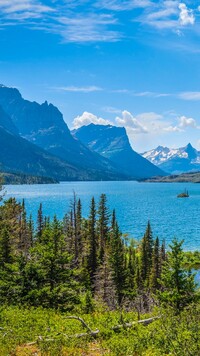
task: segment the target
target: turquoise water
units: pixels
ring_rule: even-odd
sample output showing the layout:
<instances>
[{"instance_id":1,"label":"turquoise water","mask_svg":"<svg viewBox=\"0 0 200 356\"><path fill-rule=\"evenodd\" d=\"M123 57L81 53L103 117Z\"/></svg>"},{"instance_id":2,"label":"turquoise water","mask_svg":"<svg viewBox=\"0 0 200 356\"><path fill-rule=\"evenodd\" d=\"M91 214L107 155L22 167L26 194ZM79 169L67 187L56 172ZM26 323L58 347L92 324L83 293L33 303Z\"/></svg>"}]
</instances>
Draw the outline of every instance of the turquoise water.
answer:
<instances>
[{"instance_id":1,"label":"turquoise water","mask_svg":"<svg viewBox=\"0 0 200 356\"><path fill-rule=\"evenodd\" d=\"M168 244L175 235L179 239L185 239L184 250L193 250L200 249L200 185L196 184L174 183L149 183L127 182L64 182L58 185L34 185L6 186L6 198L13 196L20 201L24 198L28 212L32 214L35 219L37 211L40 202L42 202L44 213L52 217L56 214L61 219L69 209L74 190L81 199L83 207L83 215L86 217L88 213L88 206L93 195L97 201L101 193L106 193L108 200L108 204L111 209L116 209L118 219L120 227L123 232L136 239L141 239L144 233L148 219L151 223L154 237L159 236L160 240L165 239ZM178 199L177 194L184 191L185 188L189 191L190 197L186 199Z\"/></svg>"}]
</instances>

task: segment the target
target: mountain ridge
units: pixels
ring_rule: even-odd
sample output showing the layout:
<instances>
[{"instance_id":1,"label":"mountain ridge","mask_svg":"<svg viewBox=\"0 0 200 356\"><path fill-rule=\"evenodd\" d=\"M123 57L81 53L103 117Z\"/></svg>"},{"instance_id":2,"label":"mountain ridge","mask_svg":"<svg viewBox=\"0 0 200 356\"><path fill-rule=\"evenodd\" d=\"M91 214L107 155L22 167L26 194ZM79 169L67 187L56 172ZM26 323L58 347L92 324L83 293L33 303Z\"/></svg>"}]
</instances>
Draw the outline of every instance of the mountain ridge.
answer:
<instances>
[{"instance_id":1,"label":"mountain ridge","mask_svg":"<svg viewBox=\"0 0 200 356\"><path fill-rule=\"evenodd\" d=\"M198 171L200 170L200 152L195 149L189 142L186 146L179 148L175 149L171 149L167 147L162 146L158 146L158 147L152 150L142 153L142 156L147 159L151 162L167 172L173 174L178 174L187 172Z\"/></svg>"},{"instance_id":2,"label":"mountain ridge","mask_svg":"<svg viewBox=\"0 0 200 356\"><path fill-rule=\"evenodd\" d=\"M41 105L35 102L31 102L22 98L22 96L18 90L14 88L9 88L2 85L0 87L0 106L2 106L4 111L11 119L17 129L18 129L19 135L31 143L36 145L50 154L57 157L71 167L76 171L80 170L80 177L87 177L88 180L116 180L128 178L125 175L118 171L114 164L107 159L90 150L77 140L73 138L67 125L64 121L62 113L52 104L46 102ZM74 179L74 175L72 173L72 179Z\"/></svg>"},{"instance_id":3,"label":"mountain ridge","mask_svg":"<svg viewBox=\"0 0 200 356\"><path fill-rule=\"evenodd\" d=\"M133 150L130 144L126 131L124 127L120 127L109 125L100 125L90 124L72 131L72 134L76 137L91 149L112 161L121 171L129 175L133 179L137 179L146 178L158 175L166 175L163 171L152 164L145 159Z\"/></svg>"}]
</instances>

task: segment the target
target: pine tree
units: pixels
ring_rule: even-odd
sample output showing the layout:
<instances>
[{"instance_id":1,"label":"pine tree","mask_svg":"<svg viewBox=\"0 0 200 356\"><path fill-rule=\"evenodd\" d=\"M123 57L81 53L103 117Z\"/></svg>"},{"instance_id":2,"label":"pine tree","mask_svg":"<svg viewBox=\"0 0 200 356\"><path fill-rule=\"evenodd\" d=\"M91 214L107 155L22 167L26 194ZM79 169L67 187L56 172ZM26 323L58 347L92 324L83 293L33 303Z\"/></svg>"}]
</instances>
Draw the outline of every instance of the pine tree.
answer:
<instances>
[{"instance_id":1,"label":"pine tree","mask_svg":"<svg viewBox=\"0 0 200 356\"><path fill-rule=\"evenodd\" d=\"M152 264L150 276L150 286L153 291L154 291L158 290L160 285L159 282L160 275L161 271L160 256L159 240L158 237L157 237L154 243L152 258Z\"/></svg>"},{"instance_id":2,"label":"pine tree","mask_svg":"<svg viewBox=\"0 0 200 356\"><path fill-rule=\"evenodd\" d=\"M163 266L160 284L161 282L162 290L158 294L159 300L165 305L171 305L174 309L177 314L186 306L190 303L195 300L195 294L196 288L194 280L194 275L183 266L183 260L184 256L182 247L183 241L179 242L177 239L173 239L172 244L168 247L172 250L167 253L167 258Z\"/></svg>"},{"instance_id":3,"label":"pine tree","mask_svg":"<svg viewBox=\"0 0 200 356\"><path fill-rule=\"evenodd\" d=\"M12 262L12 255L11 246L10 235L7 229L8 228L3 228L0 233L0 266L2 266L2 267L6 264L8 264Z\"/></svg>"},{"instance_id":4,"label":"pine tree","mask_svg":"<svg viewBox=\"0 0 200 356\"><path fill-rule=\"evenodd\" d=\"M81 262L81 257L83 249L82 234L82 208L81 201L82 200L78 199L76 211L76 231L77 249L77 254L78 262L79 266Z\"/></svg>"},{"instance_id":5,"label":"pine tree","mask_svg":"<svg viewBox=\"0 0 200 356\"><path fill-rule=\"evenodd\" d=\"M136 255L134 247L130 246L129 246L127 254L127 258L126 275L126 291L131 299L135 296L136 292L137 286L135 282L137 278L136 275L137 271L136 260ZM139 273L139 270L138 271Z\"/></svg>"},{"instance_id":6,"label":"pine tree","mask_svg":"<svg viewBox=\"0 0 200 356\"><path fill-rule=\"evenodd\" d=\"M88 220L88 271L89 269L91 288L94 293L94 285L95 275L97 270L98 264L98 246L97 242L96 225L96 208L95 201L94 196L91 201L90 212Z\"/></svg>"},{"instance_id":7,"label":"pine tree","mask_svg":"<svg viewBox=\"0 0 200 356\"><path fill-rule=\"evenodd\" d=\"M32 217L32 215L30 215L28 222L28 231L30 243L30 247L33 247L34 239L34 225Z\"/></svg>"},{"instance_id":8,"label":"pine tree","mask_svg":"<svg viewBox=\"0 0 200 356\"><path fill-rule=\"evenodd\" d=\"M99 214L98 223L98 229L100 240L100 261L103 261L103 257L105 252L106 244L109 238L109 229L108 225L110 216L107 206L107 199L105 194L102 194L100 197L99 205L98 210L98 216Z\"/></svg>"},{"instance_id":9,"label":"pine tree","mask_svg":"<svg viewBox=\"0 0 200 356\"><path fill-rule=\"evenodd\" d=\"M31 238L29 233L27 221L26 214L25 203L23 199L22 204L22 209L20 219L20 223L19 242L19 249L27 258L29 247L30 249L31 243Z\"/></svg>"},{"instance_id":10,"label":"pine tree","mask_svg":"<svg viewBox=\"0 0 200 356\"><path fill-rule=\"evenodd\" d=\"M41 240L44 224L43 213L42 207L42 204L41 202L38 210L37 219L37 238L40 242Z\"/></svg>"},{"instance_id":11,"label":"pine tree","mask_svg":"<svg viewBox=\"0 0 200 356\"><path fill-rule=\"evenodd\" d=\"M121 305L122 301L125 291L126 271L125 268L125 259L124 246L118 224L119 223L115 222L115 226L112 234L111 241L111 245L110 258L112 269L112 273L113 279L115 286L118 302L119 305Z\"/></svg>"},{"instance_id":12,"label":"pine tree","mask_svg":"<svg viewBox=\"0 0 200 356\"><path fill-rule=\"evenodd\" d=\"M117 296L115 284L113 278L113 270L111 266L111 264L109 260L109 255L105 252L102 263L99 265L95 275L95 298L99 301L104 303L111 309L115 309L117 305Z\"/></svg>"},{"instance_id":13,"label":"pine tree","mask_svg":"<svg viewBox=\"0 0 200 356\"><path fill-rule=\"evenodd\" d=\"M148 221L147 227L143 238L141 244L141 276L143 283L144 286L149 286L149 278L152 265L153 242L152 232L150 222Z\"/></svg>"}]
</instances>

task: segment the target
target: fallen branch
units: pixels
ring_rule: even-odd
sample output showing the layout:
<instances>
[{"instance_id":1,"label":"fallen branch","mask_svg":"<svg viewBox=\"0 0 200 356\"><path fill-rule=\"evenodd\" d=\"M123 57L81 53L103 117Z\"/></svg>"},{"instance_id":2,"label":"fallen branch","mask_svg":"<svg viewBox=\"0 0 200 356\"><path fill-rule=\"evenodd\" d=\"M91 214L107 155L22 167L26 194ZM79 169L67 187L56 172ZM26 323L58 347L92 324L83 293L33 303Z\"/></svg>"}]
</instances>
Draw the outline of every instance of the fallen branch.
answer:
<instances>
[{"instance_id":1,"label":"fallen branch","mask_svg":"<svg viewBox=\"0 0 200 356\"><path fill-rule=\"evenodd\" d=\"M138 324L142 324L146 326L153 322L154 321L160 318L160 316L156 316L158 317L154 317L147 319L141 320L128 323L126 323L114 326L113 328L112 326L112 330L117 330L123 328L128 328L133 327L133 326Z\"/></svg>"},{"instance_id":2,"label":"fallen branch","mask_svg":"<svg viewBox=\"0 0 200 356\"><path fill-rule=\"evenodd\" d=\"M77 334L76 333L75 337L82 337L90 335L91 336L95 337L100 331L97 329L94 331L90 328L82 318L75 316L68 316L65 318L70 319L74 319L80 321L82 324L88 331L87 333Z\"/></svg>"},{"instance_id":3,"label":"fallen branch","mask_svg":"<svg viewBox=\"0 0 200 356\"><path fill-rule=\"evenodd\" d=\"M86 333L75 334L74 336L71 336L64 334L59 333L59 335L62 335L66 337L66 338L73 337L79 338L83 337L92 336L94 337L101 332L97 329L94 331L90 328L82 318L75 316L68 316L65 318L70 319L74 319L80 321L84 327L89 331ZM112 330L116 330L124 328L129 328L134 326L135 325L139 324L148 325L154 321L162 317L158 316L156 317L154 317L147 319L122 324L112 327ZM25 346L31 346L37 344L38 344L39 341L48 342L53 342L57 339L45 339L41 336L38 336L38 339L35 341L25 344Z\"/></svg>"}]
</instances>

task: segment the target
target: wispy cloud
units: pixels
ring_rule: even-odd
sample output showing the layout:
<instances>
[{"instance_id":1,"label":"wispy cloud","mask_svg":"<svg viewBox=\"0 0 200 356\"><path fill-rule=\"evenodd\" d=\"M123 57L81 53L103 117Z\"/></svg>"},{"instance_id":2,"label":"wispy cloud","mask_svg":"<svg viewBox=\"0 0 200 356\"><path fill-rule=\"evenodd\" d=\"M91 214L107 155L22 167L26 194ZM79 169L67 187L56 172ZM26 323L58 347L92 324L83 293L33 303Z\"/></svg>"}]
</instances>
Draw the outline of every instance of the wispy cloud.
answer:
<instances>
[{"instance_id":1,"label":"wispy cloud","mask_svg":"<svg viewBox=\"0 0 200 356\"><path fill-rule=\"evenodd\" d=\"M161 93L149 91L137 92L133 90L129 89L118 89L110 91L113 93L126 94L137 97L141 97L158 98L172 96L172 94L168 93Z\"/></svg>"},{"instance_id":2,"label":"wispy cloud","mask_svg":"<svg viewBox=\"0 0 200 356\"><path fill-rule=\"evenodd\" d=\"M0 15L4 20L0 26L15 25L25 25L34 30L44 31L60 35L64 42L74 42L78 43L97 42L115 42L121 39L124 36L119 32L113 28L117 25L118 19L112 14L95 12L93 6L89 5L87 12L75 9L85 1L76 1L78 2L71 1L62 3L53 1L50 7L37 0L0 0Z\"/></svg>"},{"instance_id":3,"label":"wispy cloud","mask_svg":"<svg viewBox=\"0 0 200 356\"><path fill-rule=\"evenodd\" d=\"M114 114L121 114L122 110L118 109L114 107L108 106L104 107L103 106L102 110L107 113Z\"/></svg>"},{"instance_id":4,"label":"wispy cloud","mask_svg":"<svg viewBox=\"0 0 200 356\"><path fill-rule=\"evenodd\" d=\"M100 87L96 86L87 86L83 87L75 86L69 86L65 87L59 87L53 88L59 91L71 92L78 93L90 93L104 90Z\"/></svg>"},{"instance_id":5,"label":"wispy cloud","mask_svg":"<svg viewBox=\"0 0 200 356\"><path fill-rule=\"evenodd\" d=\"M173 30L180 37L184 28L194 27L196 17L199 12L197 7L192 9L187 6L188 2L181 2L178 0L162 0L156 2L152 0L98 0L94 1L88 0L62 0L58 1L54 0L47 2L51 5L46 5L45 0L0 0L0 16L2 19L0 26L22 25L34 30L44 31L58 35L62 38L62 42L86 43L103 42L116 42L128 37L130 40L130 34L127 30L127 21L131 21L131 16L135 23L151 26L156 30ZM123 11L129 11L132 15L125 21L121 13Z\"/></svg>"},{"instance_id":6,"label":"wispy cloud","mask_svg":"<svg viewBox=\"0 0 200 356\"><path fill-rule=\"evenodd\" d=\"M16 14L20 15L19 16L19 19L33 18L42 16L42 14L47 13L53 12L55 11L52 7L45 5L40 2L36 0L11 0L13 1L7 0L1 0L0 3L0 11L3 15L4 13L5 18L11 19L17 19Z\"/></svg>"},{"instance_id":7,"label":"wispy cloud","mask_svg":"<svg viewBox=\"0 0 200 356\"><path fill-rule=\"evenodd\" d=\"M124 11L131 10L137 8L146 8L153 5L153 2L150 0L129 0L123 1L125 0L99 0L94 3L96 7L103 9L105 9L115 11Z\"/></svg>"},{"instance_id":8,"label":"wispy cloud","mask_svg":"<svg viewBox=\"0 0 200 356\"><path fill-rule=\"evenodd\" d=\"M54 26L54 31L60 34L65 42L70 42L115 42L121 39L122 35L120 32L112 30L109 27L117 24L117 19L113 15L107 14L103 14L87 13L85 14L77 14L79 15L72 14L64 16L57 18L58 26Z\"/></svg>"},{"instance_id":9,"label":"wispy cloud","mask_svg":"<svg viewBox=\"0 0 200 356\"><path fill-rule=\"evenodd\" d=\"M167 0L163 1L158 1L154 7L147 8L147 10L140 16L138 20L143 24L148 25L161 30L173 29L179 36L182 34L181 30L185 27L189 26L194 25L195 21L195 12L199 11L195 9L188 8L186 4L177 0Z\"/></svg>"},{"instance_id":10,"label":"wispy cloud","mask_svg":"<svg viewBox=\"0 0 200 356\"><path fill-rule=\"evenodd\" d=\"M199 101L200 99L200 92L183 92L179 94L178 93L178 97L181 99L189 101Z\"/></svg>"}]
</instances>

